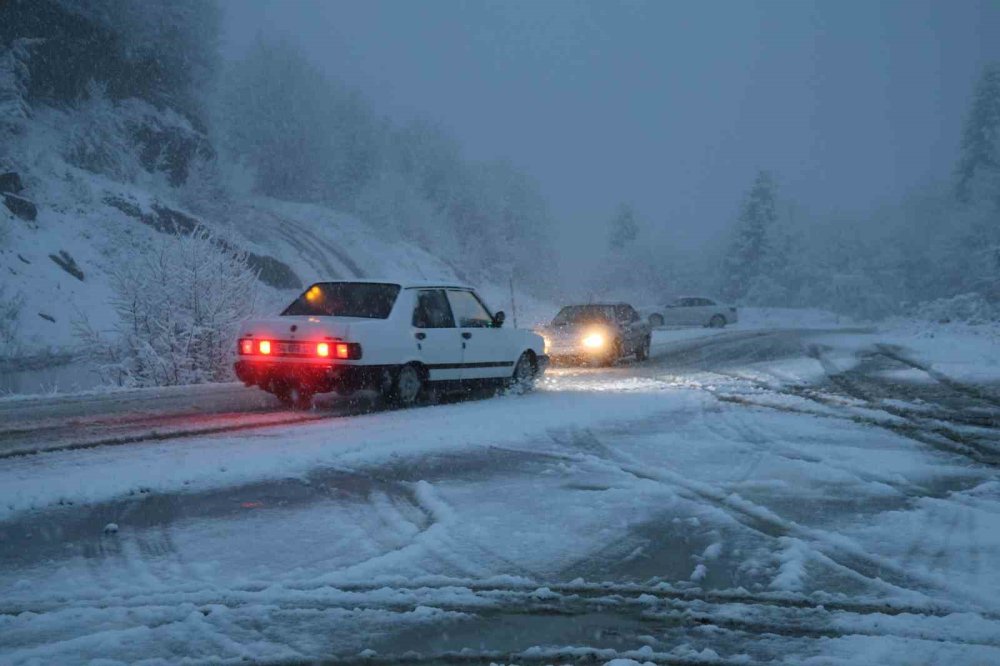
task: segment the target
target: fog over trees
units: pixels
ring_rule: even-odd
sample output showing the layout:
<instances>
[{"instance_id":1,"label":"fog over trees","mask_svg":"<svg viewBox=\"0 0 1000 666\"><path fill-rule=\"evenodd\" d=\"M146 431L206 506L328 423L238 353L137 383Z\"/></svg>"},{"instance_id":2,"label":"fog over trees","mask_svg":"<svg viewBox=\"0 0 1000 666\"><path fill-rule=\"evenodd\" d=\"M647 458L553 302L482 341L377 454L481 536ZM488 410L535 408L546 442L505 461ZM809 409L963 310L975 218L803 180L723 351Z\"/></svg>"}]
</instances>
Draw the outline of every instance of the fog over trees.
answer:
<instances>
[{"instance_id":1,"label":"fog over trees","mask_svg":"<svg viewBox=\"0 0 1000 666\"><path fill-rule=\"evenodd\" d=\"M831 212L794 199L782 183L789 175L763 157L740 191L726 193L744 200L728 216L726 233L708 236L696 245L674 241L682 227L698 226L697 210L689 220L672 219L661 211L634 205L628 191L615 192L620 209L596 212L609 221L607 246L582 275L570 259L580 250L570 240L557 244L558 229L573 228L574 220L555 219L543 188L522 162L469 160L460 140L433 117L389 115L364 93L335 76L336 66L308 57L292 37L260 33L234 58L219 55L223 12L239 9L201 0L37 0L6 3L0 34L0 120L11 138L37 105L69 112L63 151L69 163L123 181L133 181L143 173L163 172L193 210L209 211L225 202L258 195L322 205L358 216L376 234L415 243L448 261L471 280L504 282L512 276L542 297L577 297L631 293L635 301L663 300L684 291L717 295L741 304L823 307L862 317L951 310L940 299L953 299L976 317L997 317L1000 294L1000 64L983 67L971 98L952 180L928 183L901 200L867 211ZM614 132L614 127L592 127L593 133Z\"/></svg>"}]
</instances>

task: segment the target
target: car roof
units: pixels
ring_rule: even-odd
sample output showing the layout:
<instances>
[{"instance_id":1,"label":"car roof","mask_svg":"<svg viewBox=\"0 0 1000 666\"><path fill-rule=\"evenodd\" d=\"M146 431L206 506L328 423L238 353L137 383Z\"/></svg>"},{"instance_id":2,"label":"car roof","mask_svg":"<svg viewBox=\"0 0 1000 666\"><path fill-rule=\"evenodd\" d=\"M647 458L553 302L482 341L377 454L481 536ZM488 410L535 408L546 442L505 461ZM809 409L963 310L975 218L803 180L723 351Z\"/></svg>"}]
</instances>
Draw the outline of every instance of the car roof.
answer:
<instances>
[{"instance_id":1,"label":"car roof","mask_svg":"<svg viewBox=\"0 0 1000 666\"><path fill-rule=\"evenodd\" d=\"M442 281L423 281L401 280L366 278L358 278L356 279L333 279L317 280L309 284L338 283L354 283L377 284L397 285L404 289L435 288L442 289L440 288L471 290L475 289L470 286L452 282Z\"/></svg>"}]
</instances>

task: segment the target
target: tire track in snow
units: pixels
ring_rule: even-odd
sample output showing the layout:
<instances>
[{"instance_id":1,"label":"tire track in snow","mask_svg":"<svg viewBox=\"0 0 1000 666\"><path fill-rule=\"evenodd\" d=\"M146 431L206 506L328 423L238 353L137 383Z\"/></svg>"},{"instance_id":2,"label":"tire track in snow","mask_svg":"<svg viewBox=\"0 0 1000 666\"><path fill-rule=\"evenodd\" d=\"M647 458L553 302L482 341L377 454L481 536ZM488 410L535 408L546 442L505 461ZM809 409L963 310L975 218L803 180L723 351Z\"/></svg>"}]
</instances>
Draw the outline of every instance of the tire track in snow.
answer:
<instances>
[{"instance_id":1,"label":"tire track in snow","mask_svg":"<svg viewBox=\"0 0 1000 666\"><path fill-rule=\"evenodd\" d=\"M578 437L585 455L566 455L569 460L602 463L640 479L667 485L687 499L704 502L725 512L737 522L747 528L771 538L790 537L798 538L809 545L816 555L833 567L871 585L893 592L927 594L919 588L953 594L960 593L979 608L996 608L995 598L978 590L958 589L941 578L910 571L891 560L865 551L853 541L782 518L770 510L710 484L691 480L678 473L663 468L652 468L621 453L616 454L599 442L590 430Z\"/></svg>"},{"instance_id":2,"label":"tire track in snow","mask_svg":"<svg viewBox=\"0 0 1000 666\"><path fill-rule=\"evenodd\" d=\"M367 589L361 594L352 594L337 588L316 589L311 597L293 590L269 588L252 594L230 592L216 597L147 596L131 604L94 606L66 605L53 610L40 621L51 622L64 613L73 618L83 609L113 618L141 610L145 616L158 611L168 613L183 605L187 613L200 611L208 615L220 606L233 611L250 610L255 616L288 612L338 610L359 613L378 611L405 614L424 607L492 622L510 616L549 617L603 616L607 620L619 617L653 625L651 633L708 626L741 634L743 640L769 634L802 638L837 638L847 636L890 636L962 645L1000 647L1000 621L979 615L974 627L952 622L952 614L915 613L908 610L881 608L844 610L833 604L802 605L774 603L668 597L646 593L625 595L599 589L586 589L564 594L556 587L476 590L470 587L441 587Z\"/></svg>"},{"instance_id":3,"label":"tire track in snow","mask_svg":"<svg viewBox=\"0 0 1000 666\"><path fill-rule=\"evenodd\" d=\"M934 369L930 366L908 357L904 354L898 346L879 343L874 345L880 354L897 362L925 373L937 382L961 394L992 405L1000 408L1000 397L975 387L953 379L947 375Z\"/></svg>"},{"instance_id":4,"label":"tire track in snow","mask_svg":"<svg viewBox=\"0 0 1000 666\"><path fill-rule=\"evenodd\" d=\"M835 395L824 393L808 387L779 387L753 378L719 373L731 378L743 380L768 393L807 400L828 407L832 411L820 411L764 402L740 395L715 391L716 397L721 401L805 415L846 420L887 430L945 453L956 454L984 466L1000 467L1000 451L981 444L978 438L957 431L941 422L946 420L956 424L983 427L982 421L944 413L924 413L884 403L869 396L827 363L825 368L832 383L840 388L850 397L863 403L857 407L844 403ZM843 410L859 408L877 414L885 414L894 418L890 419Z\"/></svg>"}]
</instances>

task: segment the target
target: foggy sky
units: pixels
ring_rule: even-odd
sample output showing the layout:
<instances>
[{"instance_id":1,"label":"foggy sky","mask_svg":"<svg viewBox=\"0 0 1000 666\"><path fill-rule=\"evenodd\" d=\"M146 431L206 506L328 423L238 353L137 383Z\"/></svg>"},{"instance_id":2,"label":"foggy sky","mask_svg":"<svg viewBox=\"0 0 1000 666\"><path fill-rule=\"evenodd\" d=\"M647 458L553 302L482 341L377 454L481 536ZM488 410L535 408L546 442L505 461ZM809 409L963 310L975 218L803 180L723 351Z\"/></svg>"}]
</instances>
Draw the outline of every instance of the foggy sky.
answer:
<instances>
[{"instance_id":1,"label":"foggy sky","mask_svg":"<svg viewBox=\"0 0 1000 666\"><path fill-rule=\"evenodd\" d=\"M604 224L619 201L633 202L643 217L674 242L689 243L714 235L735 217L738 202L759 167L775 172L784 195L817 212L857 212L897 201L907 192L951 173L973 82L983 62L1000 59L1000 2L964 0L781 2L573 2L561 0L478 2L383 0L229 0L225 54L236 57L258 31L290 37L325 71L361 88L379 111L399 121L423 115L453 132L471 159L506 159L538 178L565 235L605 240Z\"/></svg>"}]
</instances>

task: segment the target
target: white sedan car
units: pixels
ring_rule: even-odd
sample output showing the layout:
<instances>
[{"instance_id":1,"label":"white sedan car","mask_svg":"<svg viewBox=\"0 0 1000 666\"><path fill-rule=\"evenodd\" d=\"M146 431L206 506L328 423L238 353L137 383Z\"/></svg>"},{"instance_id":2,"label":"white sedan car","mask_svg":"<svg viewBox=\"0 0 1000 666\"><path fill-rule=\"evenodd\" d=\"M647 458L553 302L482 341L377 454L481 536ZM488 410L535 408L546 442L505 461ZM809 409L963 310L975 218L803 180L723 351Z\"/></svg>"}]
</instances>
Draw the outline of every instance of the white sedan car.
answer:
<instances>
[{"instance_id":1,"label":"white sedan car","mask_svg":"<svg viewBox=\"0 0 1000 666\"><path fill-rule=\"evenodd\" d=\"M359 390L374 390L402 406L416 403L428 387L449 391L475 384L491 384L529 389L548 364L542 337L528 330L503 328L504 312L492 313L471 287L442 284L408 284L378 281L332 281L313 284L277 317L249 321L243 326L237 345L236 375L248 386L256 386L277 396L285 404L301 408L310 406L312 394L333 391L347 395Z\"/></svg>"},{"instance_id":2,"label":"white sedan car","mask_svg":"<svg viewBox=\"0 0 1000 666\"><path fill-rule=\"evenodd\" d=\"M661 307L644 308L643 312L651 326L658 327L704 326L718 328L738 322L738 313L735 307L719 304L710 299L702 297L683 297L676 299L671 303Z\"/></svg>"}]
</instances>

